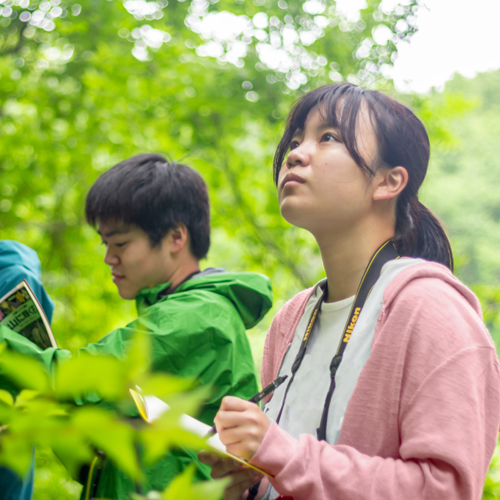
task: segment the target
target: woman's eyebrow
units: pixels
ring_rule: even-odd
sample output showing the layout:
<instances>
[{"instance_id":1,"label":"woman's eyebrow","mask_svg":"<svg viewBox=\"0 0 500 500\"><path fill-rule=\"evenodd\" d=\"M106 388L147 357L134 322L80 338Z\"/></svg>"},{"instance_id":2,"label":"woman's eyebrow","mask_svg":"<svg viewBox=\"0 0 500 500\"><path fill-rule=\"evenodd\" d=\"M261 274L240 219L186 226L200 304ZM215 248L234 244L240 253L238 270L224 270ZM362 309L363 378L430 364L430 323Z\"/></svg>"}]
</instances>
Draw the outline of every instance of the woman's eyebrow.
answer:
<instances>
[{"instance_id":1,"label":"woman's eyebrow","mask_svg":"<svg viewBox=\"0 0 500 500\"><path fill-rule=\"evenodd\" d=\"M332 129L336 131L339 131L339 126L332 123L328 121L324 121L324 122L320 124L317 128L318 131L322 131L328 129Z\"/></svg>"}]
</instances>

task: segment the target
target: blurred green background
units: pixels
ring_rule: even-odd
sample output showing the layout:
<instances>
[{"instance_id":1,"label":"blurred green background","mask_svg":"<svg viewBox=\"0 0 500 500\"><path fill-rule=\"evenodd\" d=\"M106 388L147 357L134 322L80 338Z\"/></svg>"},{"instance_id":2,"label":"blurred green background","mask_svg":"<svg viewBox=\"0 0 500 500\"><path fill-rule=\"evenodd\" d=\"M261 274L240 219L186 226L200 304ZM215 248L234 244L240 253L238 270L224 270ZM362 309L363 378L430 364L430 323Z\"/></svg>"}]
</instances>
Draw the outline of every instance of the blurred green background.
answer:
<instances>
[{"instance_id":1,"label":"blurred green background","mask_svg":"<svg viewBox=\"0 0 500 500\"><path fill-rule=\"evenodd\" d=\"M134 318L134 303L120 300L103 259L104 250L95 231L84 223L83 208L87 189L102 172L131 155L148 151L159 152L197 168L209 185L212 205L212 245L206 265L269 274L275 293L275 305L263 322L250 332L257 367L260 363L264 336L274 313L295 293L323 277L320 257L311 236L281 220L272 179L272 158L292 102L306 91L328 82L345 80L384 90L412 107L425 123L431 136L432 154L428 176L420 197L441 219L450 235L457 262L456 274L479 295L492 337L500 345L500 174L500 142L496 136L500 126L500 72L483 73L470 80L456 75L441 92L433 91L426 95L398 94L381 73L396 60L397 43L409 39L415 31L415 17L420 2L408 0L385 11L379 0L369 0L357 20L346 19L331 0L181 0L82 0L78 3L58 0L0 0L0 238L18 240L39 251L45 285L56 303L53 329L60 345L73 351ZM77 499L79 489L48 450L39 449L37 458L36 499ZM500 498L500 456L495 455L482 498ZM384 45L374 43L374 31L387 34Z\"/></svg>"}]
</instances>

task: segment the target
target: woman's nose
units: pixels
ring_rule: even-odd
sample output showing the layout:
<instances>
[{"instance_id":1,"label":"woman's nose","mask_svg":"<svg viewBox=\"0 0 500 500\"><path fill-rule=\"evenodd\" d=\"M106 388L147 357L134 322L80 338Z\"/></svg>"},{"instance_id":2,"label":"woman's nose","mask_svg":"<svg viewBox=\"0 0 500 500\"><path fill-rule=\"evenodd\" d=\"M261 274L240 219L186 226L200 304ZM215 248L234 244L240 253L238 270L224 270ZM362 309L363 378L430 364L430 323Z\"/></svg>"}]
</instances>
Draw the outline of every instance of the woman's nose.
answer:
<instances>
[{"instance_id":1,"label":"woman's nose","mask_svg":"<svg viewBox=\"0 0 500 500\"><path fill-rule=\"evenodd\" d=\"M286 159L287 167L291 168L295 166L305 166L310 162L310 157L309 146L304 142L299 145L290 151Z\"/></svg>"}]
</instances>

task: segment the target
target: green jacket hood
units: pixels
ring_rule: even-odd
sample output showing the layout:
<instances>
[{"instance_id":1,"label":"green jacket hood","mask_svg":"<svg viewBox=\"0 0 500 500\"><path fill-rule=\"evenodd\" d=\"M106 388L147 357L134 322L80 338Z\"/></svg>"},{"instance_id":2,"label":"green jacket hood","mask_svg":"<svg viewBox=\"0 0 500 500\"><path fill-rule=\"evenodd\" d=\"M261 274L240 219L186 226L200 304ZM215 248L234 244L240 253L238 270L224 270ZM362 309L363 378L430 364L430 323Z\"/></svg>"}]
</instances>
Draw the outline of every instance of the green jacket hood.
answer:
<instances>
[{"instance_id":1,"label":"green jacket hood","mask_svg":"<svg viewBox=\"0 0 500 500\"><path fill-rule=\"evenodd\" d=\"M174 300L186 292L199 291L214 293L227 298L235 307L243 321L246 328L250 329L262 319L272 306L273 295L270 281L267 276L255 273L246 272L234 273L215 269L213 273L204 272L194 276L181 284L171 293L162 297L162 293L171 283L167 283L139 291L136 300L137 308L139 315L148 307L160 301Z\"/></svg>"}]
</instances>

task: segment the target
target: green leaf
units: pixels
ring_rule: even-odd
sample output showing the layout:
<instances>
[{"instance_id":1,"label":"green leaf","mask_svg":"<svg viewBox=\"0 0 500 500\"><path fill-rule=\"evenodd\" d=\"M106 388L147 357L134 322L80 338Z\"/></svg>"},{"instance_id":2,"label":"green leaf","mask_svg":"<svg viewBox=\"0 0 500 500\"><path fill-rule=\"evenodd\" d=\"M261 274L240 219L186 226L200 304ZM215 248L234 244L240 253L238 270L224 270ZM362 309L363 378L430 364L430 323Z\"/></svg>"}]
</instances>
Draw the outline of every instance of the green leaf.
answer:
<instances>
[{"instance_id":1,"label":"green leaf","mask_svg":"<svg viewBox=\"0 0 500 500\"><path fill-rule=\"evenodd\" d=\"M126 362L128 368L127 373L129 380L135 380L149 371L151 359L151 341L150 337L147 333L137 332L134 336L128 352L128 356Z\"/></svg>"},{"instance_id":2,"label":"green leaf","mask_svg":"<svg viewBox=\"0 0 500 500\"><path fill-rule=\"evenodd\" d=\"M83 464L89 464L95 455L87 437L84 432L70 424L60 427L57 432L53 432L50 436L47 443L61 461L72 476L76 478L80 469Z\"/></svg>"},{"instance_id":3,"label":"green leaf","mask_svg":"<svg viewBox=\"0 0 500 500\"><path fill-rule=\"evenodd\" d=\"M111 413L101 408L93 407L83 407L75 410L72 416L72 422L75 427L86 436L95 448L102 450L121 470L135 479L139 479L142 476L138 466L134 444L135 430L130 426L119 420Z\"/></svg>"},{"instance_id":4,"label":"green leaf","mask_svg":"<svg viewBox=\"0 0 500 500\"><path fill-rule=\"evenodd\" d=\"M33 450L33 446L24 436L8 433L2 435L0 451L0 463L11 468L22 477L23 477L27 470L31 461Z\"/></svg>"},{"instance_id":5,"label":"green leaf","mask_svg":"<svg viewBox=\"0 0 500 500\"><path fill-rule=\"evenodd\" d=\"M147 395L153 395L161 399L165 398L192 388L195 382L195 380L191 378L183 378L168 374L155 372L157 373L150 374L137 382L141 389L141 393Z\"/></svg>"},{"instance_id":6,"label":"green leaf","mask_svg":"<svg viewBox=\"0 0 500 500\"><path fill-rule=\"evenodd\" d=\"M40 396L40 392L38 391L27 389L23 389L17 396L15 402L15 406L18 407L24 406L27 403Z\"/></svg>"},{"instance_id":7,"label":"green leaf","mask_svg":"<svg viewBox=\"0 0 500 500\"><path fill-rule=\"evenodd\" d=\"M7 391L6 390L0 389L0 403L8 406L11 407L14 405L14 399L12 395Z\"/></svg>"},{"instance_id":8,"label":"green leaf","mask_svg":"<svg viewBox=\"0 0 500 500\"><path fill-rule=\"evenodd\" d=\"M185 430L180 424L179 420L182 414L192 415L196 415L197 411L209 392L209 388L199 388L188 393L176 394L164 400L170 405L170 410L164 413L158 418L145 427L140 434L141 442L145 445L144 458L145 462L149 463L153 463L157 460L171 447L184 447L199 450L206 448L206 440L192 433Z\"/></svg>"},{"instance_id":9,"label":"green leaf","mask_svg":"<svg viewBox=\"0 0 500 500\"><path fill-rule=\"evenodd\" d=\"M10 379L21 388L33 389L42 392L48 391L50 387L50 382L48 373L40 362L28 356L12 351L4 351L0 356L0 368L4 375Z\"/></svg>"},{"instance_id":10,"label":"green leaf","mask_svg":"<svg viewBox=\"0 0 500 500\"><path fill-rule=\"evenodd\" d=\"M70 359L57 367L55 374L55 391L58 396L62 398L70 398L79 395L83 396L94 392L99 394L102 398L112 401L118 400L126 394L126 366L116 358L110 356L88 355L81 355Z\"/></svg>"},{"instance_id":11,"label":"green leaf","mask_svg":"<svg viewBox=\"0 0 500 500\"><path fill-rule=\"evenodd\" d=\"M230 482L230 478L214 481L197 483L193 484L195 469L194 463L181 474L175 478L163 492L163 500L221 500L224 489Z\"/></svg>"}]
</instances>

